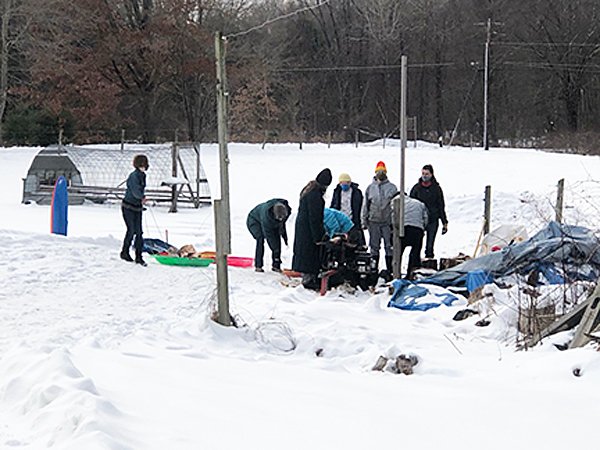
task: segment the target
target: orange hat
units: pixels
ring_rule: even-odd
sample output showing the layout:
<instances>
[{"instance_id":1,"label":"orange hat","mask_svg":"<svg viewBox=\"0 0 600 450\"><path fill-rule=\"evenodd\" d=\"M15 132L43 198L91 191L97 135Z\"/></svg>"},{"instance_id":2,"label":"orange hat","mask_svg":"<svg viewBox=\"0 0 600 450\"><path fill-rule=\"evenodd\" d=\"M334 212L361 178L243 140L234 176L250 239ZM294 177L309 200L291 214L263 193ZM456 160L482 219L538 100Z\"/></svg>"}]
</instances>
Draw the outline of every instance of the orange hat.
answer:
<instances>
[{"instance_id":1,"label":"orange hat","mask_svg":"<svg viewBox=\"0 0 600 450\"><path fill-rule=\"evenodd\" d=\"M376 166L375 171L376 172L382 171L385 173L387 173L387 169L384 162L383 161L379 161Z\"/></svg>"}]
</instances>

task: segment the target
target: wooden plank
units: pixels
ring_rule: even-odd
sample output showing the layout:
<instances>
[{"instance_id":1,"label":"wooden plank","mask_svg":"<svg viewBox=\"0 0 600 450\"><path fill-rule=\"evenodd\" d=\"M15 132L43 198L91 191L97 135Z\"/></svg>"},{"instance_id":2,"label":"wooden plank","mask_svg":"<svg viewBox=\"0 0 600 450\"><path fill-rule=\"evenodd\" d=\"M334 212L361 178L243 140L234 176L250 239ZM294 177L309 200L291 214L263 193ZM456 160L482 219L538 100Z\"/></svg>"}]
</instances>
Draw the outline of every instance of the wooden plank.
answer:
<instances>
[{"instance_id":1,"label":"wooden plank","mask_svg":"<svg viewBox=\"0 0 600 450\"><path fill-rule=\"evenodd\" d=\"M533 347L541 340L553 334L560 332L565 331L574 327L580 322L591 300L590 297L578 305L572 310L557 320L539 333L539 336L536 336L529 340L527 347Z\"/></svg>"},{"instance_id":2,"label":"wooden plank","mask_svg":"<svg viewBox=\"0 0 600 450\"><path fill-rule=\"evenodd\" d=\"M576 348L584 346L590 341L589 334L593 332L598 322L600 311L600 283L598 283L592 294L588 299L588 305L576 330L575 335L568 348Z\"/></svg>"}]
</instances>

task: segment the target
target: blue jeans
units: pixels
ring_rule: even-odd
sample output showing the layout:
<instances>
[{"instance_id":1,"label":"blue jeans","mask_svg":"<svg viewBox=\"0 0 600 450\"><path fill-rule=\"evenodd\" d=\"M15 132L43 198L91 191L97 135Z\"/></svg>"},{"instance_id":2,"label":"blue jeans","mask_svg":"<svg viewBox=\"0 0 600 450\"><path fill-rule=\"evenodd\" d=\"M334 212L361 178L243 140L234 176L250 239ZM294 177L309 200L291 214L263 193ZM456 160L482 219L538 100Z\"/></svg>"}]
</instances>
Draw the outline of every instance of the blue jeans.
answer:
<instances>
[{"instance_id":1,"label":"blue jeans","mask_svg":"<svg viewBox=\"0 0 600 450\"><path fill-rule=\"evenodd\" d=\"M368 223L369 240L369 244L371 256L378 261L380 252L381 241L383 240L385 252L386 256L391 258L393 256L392 249L392 233L390 224L382 223Z\"/></svg>"},{"instance_id":2,"label":"blue jeans","mask_svg":"<svg viewBox=\"0 0 600 450\"><path fill-rule=\"evenodd\" d=\"M123 207L122 208L122 213L127 229L123 244L122 253L129 253L129 249L133 240L135 239L134 246L135 244L135 256L137 261L142 259L143 242L142 231L142 211L136 211Z\"/></svg>"}]
</instances>

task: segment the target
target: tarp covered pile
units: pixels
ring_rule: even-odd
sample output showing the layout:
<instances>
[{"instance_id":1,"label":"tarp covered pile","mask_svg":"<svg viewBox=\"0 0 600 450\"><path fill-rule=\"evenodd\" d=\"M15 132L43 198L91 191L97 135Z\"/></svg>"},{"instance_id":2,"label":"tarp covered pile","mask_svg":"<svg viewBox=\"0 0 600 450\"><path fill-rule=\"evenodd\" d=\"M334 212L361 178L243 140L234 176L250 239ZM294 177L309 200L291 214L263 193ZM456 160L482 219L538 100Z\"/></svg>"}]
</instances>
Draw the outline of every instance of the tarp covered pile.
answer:
<instances>
[{"instance_id":1,"label":"tarp covered pile","mask_svg":"<svg viewBox=\"0 0 600 450\"><path fill-rule=\"evenodd\" d=\"M424 300L433 298L421 289L415 290L417 284L435 285L445 287L462 287L471 292L480 286L511 275L529 276L533 273L535 282L541 284L560 284L578 281L594 281L600 277L600 239L589 229L578 226L562 225L556 222L550 222L546 227L526 241L506 247L499 251L466 261L454 267L438 272L434 275L414 283L404 282L394 284L395 292L387 306L403 309L423 310L452 302L451 297L446 295L442 301L432 303Z\"/></svg>"},{"instance_id":2,"label":"tarp covered pile","mask_svg":"<svg viewBox=\"0 0 600 450\"><path fill-rule=\"evenodd\" d=\"M600 274L600 240L587 228L576 226L562 225L556 222L550 222L546 227L525 242L505 247L500 251L491 253L478 258L472 259L436 274L421 281L425 283L443 286L467 286L468 277L470 273L485 273L488 281L515 274L527 275L536 269L543 276L548 284L553 284L583 280L596 280Z\"/></svg>"}]
</instances>

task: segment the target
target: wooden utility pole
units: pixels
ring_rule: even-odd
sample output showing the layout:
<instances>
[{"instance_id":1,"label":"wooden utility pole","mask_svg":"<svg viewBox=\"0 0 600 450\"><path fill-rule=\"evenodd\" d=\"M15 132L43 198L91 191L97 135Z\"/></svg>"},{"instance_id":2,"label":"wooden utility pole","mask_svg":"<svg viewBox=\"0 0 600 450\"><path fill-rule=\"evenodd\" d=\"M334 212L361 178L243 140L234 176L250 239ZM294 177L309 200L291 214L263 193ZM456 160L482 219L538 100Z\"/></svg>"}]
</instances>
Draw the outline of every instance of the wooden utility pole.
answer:
<instances>
[{"instance_id":1,"label":"wooden utility pole","mask_svg":"<svg viewBox=\"0 0 600 450\"><path fill-rule=\"evenodd\" d=\"M557 191L557 198L555 211L556 215L555 221L562 224L563 216L564 191L564 186L565 180L561 178L558 182Z\"/></svg>"},{"instance_id":2,"label":"wooden utility pole","mask_svg":"<svg viewBox=\"0 0 600 450\"><path fill-rule=\"evenodd\" d=\"M413 116L413 120L414 130L413 128L414 134L414 145L415 149L417 147L418 133L418 127L417 116Z\"/></svg>"},{"instance_id":3,"label":"wooden utility pole","mask_svg":"<svg viewBox=\"0 0 600 450\"><path fill-rule=\"evenodd\" d=\"M484 205L484 221L483 234L485 235L489 234L490 230L491 218L491 186L485 186Z\"/></svg>"},{"instance_id":4,"label":"wooden utility pole","mask_svg":"<svg viewBox=\"0 0 600 450\"><path fill-rule=\"evenodd\" d=\"M393 230L394 234L393 239L393 274L396 279L401 277L401 241L404 236L404 201L405 179L405 158L407 139L407 117L406 113L407 103L407 57L402 54L401 61L401 93L400 116L400 135L401 139L400 164L400 172L399 195L394 201L394 225Z\"/></svg>"},{"instance_id":5,"label":"wooden utility pole","mask_svg":"<svg viewBox=\"0 0 600 450\"><path fill-rule=\"evenodd\" d=\"M227 87L225 57L225 41L221 32L215 32L215 39L216 71L217 77L217 111L221 192L221 199L214 202L216 245L217 280L218 314L218 322L225 326L231 326L231 318L229 309L227 257L231 250L230 214L228 166L229 162L228 152L227 107Z\"/></svg>"},{"instance_id":6,"label":"wooden utility pole","mask_svg":"<svg viewBox=\"0 0 600 450\"><path fill-rule=\"evenodd\" d=\"M492 25L491 18L488 18L487 23L486 39L484 59L484 112L483 135L483 146L485 150L489 150L488 123L488 112L489 104L488 106L489 86L489 57L491 37L491 29Z\"/></svg>"}]
</instances>

